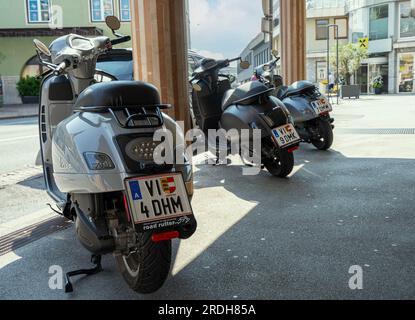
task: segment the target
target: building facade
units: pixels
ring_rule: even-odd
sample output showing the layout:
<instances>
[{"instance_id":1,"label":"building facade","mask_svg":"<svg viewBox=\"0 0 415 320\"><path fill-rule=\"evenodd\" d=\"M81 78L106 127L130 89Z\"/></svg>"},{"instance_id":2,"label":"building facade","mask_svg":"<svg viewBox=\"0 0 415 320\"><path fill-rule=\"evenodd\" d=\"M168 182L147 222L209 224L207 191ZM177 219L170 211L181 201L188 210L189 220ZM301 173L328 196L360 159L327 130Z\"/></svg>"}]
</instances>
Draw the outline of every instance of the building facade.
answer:
<instances>
[{"instance_id":1,"label":"building facade","mask_svg":"<svg viewBox=\"0 0 415 320\"><path fill-rule=\"evenodd\" d=\"M347 10L349 15L350 41L355 43L359 37L369 37L369 58L362 65L356 75L355 82L361 84L361 91L372 93L371 80L375 77L379 75L383 77L385 85L384 90L390 93L415 93L414 81L415 77L414 65L415 59L415 10L412 10L411 1L400 1L349 0Z\"/></svg>"},{"instance_id":2,"label":"building facade","mask_svg":"<svg viewBox=\"0 0 415 320\"><path fill-rule=\"evenodd\" d=\"M333 29L328 34L326 25L335 24L339 25L339 43L348 43L348 18L345 11L345 0L305 0L307 3L307 26L306 30L307 48L307 79L317 83L327 79L327 39L330 38L330 48L333 46L336 39ZM261 32L244 50L241 57L252 56L253 69L271 60L270 51L270 46L265 36ZM280 28L280 5L279 0L274 0L274 19L273 42L273 47L281 53ZM239 80L243 82L248 80L248 76L246 71L242 71L238 76ZM278 73L281 66L277 66Z\"/></svg>"},{"instance_id":3,"label":"building facade","mask_svg":"<svg viewBox=\"0 0 415 320\"><path fill-rule=\"evenodd\" d=\"M113 37L112 33L105 24L105 16L112 15L119 17L121 24L120 33L131 34L131 13L129 0L42 0L0 0L0 73L3 95L3 103L7 104L22 103L16 89L16 82L22 77L29 75L37 75L41 71L37 59L32 39L36 38L48 45L56 38L66 34L75 33L86 36L104 35ZM126 43L122 47L131 47L132 43Z\"/></svg>"},{"instance_id":4,"label":"building facade","mask_svg":"<svg viewBox=\"0 0 415 320\"><path fill-rule=\"evenodd\" d=\"M361 66L352 79L356 84L360 84L362 93L374 93L371 83L376 76L382 76L384 81L383 93L415 93L415 72L414 68L415 58L415 1L405 0L305 0L307 4L307 26L306 30L307 48L307 79L317 84L329 78L327 74L327 48L333 48L337 40L333 27L327 33L327 25L337 25L339 29L339 44L345 44L350 42L357 43L362 38L369 38L369 58L363 61ZM280 51L279 8L279 1L274 1L275 16L274 25L274 47ZM243 50L243 56L249 56L249 53L254 53L250 44ZM243 74L241 81L247 77Z\"/></svg>"}]
</instances>

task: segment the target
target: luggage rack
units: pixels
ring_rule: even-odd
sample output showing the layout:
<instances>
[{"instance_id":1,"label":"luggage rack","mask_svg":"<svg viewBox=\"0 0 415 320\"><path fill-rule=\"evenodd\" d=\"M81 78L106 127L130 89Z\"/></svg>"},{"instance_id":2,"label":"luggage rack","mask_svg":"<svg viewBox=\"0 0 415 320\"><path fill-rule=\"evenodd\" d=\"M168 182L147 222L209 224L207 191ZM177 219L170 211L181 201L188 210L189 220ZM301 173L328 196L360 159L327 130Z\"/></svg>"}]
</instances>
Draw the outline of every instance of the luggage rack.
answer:
<instances>
[{"instance_id":1,"label":"luggage rack","mask_svg":"<svg viewBox=\"0 0 415 320\"><path fill-rule=\"evenodd\" d=\"M102 107L78 107L73 111L83 113L87 112L92 113L110 113L117 122L119 126L125 129L135 129L158 128L164 125L164 119L162 114L160 110L170 109L172 106L168 104L156 104L154 105L128 106ZM125 116L126 116L126 120L123 121L117 113L117 111L123 111ZM149 124L136 124L137 121L147 121ZM152 113L148 113L149 110L153 111ZM155 125L152 120L156 120Z\"/></svg>"}]
</instances>

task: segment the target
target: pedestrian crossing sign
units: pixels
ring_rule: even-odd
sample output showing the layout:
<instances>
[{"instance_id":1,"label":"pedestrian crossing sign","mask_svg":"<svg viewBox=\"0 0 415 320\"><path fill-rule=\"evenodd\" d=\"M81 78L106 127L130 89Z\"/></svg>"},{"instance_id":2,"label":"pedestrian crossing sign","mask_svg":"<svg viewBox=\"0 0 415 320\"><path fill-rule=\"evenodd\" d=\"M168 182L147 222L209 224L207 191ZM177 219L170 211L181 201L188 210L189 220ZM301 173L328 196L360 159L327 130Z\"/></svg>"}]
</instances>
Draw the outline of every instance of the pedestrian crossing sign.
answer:
<instances>
[{"instance_id":1,"label":"pedestrian crossing sign","mask_svg":"<svg viewBox=\"0 0 415 320\"><path fill-rule=\"evenodd\" d=\"M363 38L359 38L358 43L359 43L359 47L364 49L368 49L369 47L369 38L367 37Z\"/></svg>"}]
</instances>

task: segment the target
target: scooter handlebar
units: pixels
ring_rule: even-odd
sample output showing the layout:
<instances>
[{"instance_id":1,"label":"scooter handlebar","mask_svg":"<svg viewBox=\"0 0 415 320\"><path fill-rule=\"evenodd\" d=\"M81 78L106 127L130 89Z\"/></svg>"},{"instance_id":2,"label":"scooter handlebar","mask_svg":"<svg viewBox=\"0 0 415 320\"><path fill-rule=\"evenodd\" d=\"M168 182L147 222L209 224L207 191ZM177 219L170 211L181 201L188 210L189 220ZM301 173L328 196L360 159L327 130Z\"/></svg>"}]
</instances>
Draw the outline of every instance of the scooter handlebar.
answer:
<instances>
[{"instance_id":1,"label":"scooter handlebar","mask_svg":"<svg viewBox=\"0 0 415 320\"><path fill-rule=\"evenodd\" d=\"M127 42L131 40L131 36L125 36L115 39L111 40L111 44L114 45L115 45Z\"/></svg>"},{"instance_id":2,"label":"scooter handlebar","mask_svg":"<svg viewBox=\"0 0 415 320\"><path fill-rule=\"evenodd\" d=\"M57 76L61 75L70 65L70 62L67 60L64 61L58 65L56 69L54 71L54 75Z\"/></svg>"}]
</instances>

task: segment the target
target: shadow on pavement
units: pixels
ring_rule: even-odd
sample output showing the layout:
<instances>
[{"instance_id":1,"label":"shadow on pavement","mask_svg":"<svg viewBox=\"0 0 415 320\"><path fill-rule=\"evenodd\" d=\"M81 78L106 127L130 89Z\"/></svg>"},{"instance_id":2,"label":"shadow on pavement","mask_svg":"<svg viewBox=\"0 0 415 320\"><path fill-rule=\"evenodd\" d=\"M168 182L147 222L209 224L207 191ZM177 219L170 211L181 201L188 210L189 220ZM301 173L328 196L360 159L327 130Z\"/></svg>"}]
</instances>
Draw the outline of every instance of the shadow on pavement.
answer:
<instances>
[{"instance_id":1,"label":"shadow on pavement","mask_svg":"<svg viewBox=\"0 0 415 320\"><path fill-rule=\"evenodd\" d=\"M28 179L22 181L16 184L26 187L33 189L41 190L45 190L45 182L43 176L44 175L37 175L39 176L32 177Z\"/></svg>"},{"instance_id":2,"label":"shadow on pavement","mask_svg":"<svg viewBox=\"0 0 415 320\"><path fill-rule=\"evenodd\" d=\"M195 237L174 246L174 273L160 291L148 296L137 295L129 290L115 267L112 257L103 258L104 273L74 281L75 293L67 296L61 291L53 291L48 288L48 269L51 264L62 265L66 271L89 266L89 254L76 243L72 230L57 233L16 251L21 258L0 269L0 298L55 299L258 299L415 299L415 269L413 262L415 251L415 217L413 213L415 188L415 159L346 158L339 151L319 152L305 146L296 155L297 172L289 179L283 180L272 177L264 170L259 176L242 176L240 166L221 167L201 166L195 175L196 194L193 205L199 222L199 229ZM348 284L350 278L349 267L359 264L364 270L364 290L350 291ZM183 259L190 259L184 266Z\"/></svg>"}]
</instances>

